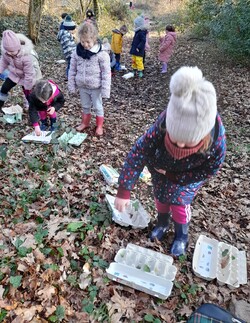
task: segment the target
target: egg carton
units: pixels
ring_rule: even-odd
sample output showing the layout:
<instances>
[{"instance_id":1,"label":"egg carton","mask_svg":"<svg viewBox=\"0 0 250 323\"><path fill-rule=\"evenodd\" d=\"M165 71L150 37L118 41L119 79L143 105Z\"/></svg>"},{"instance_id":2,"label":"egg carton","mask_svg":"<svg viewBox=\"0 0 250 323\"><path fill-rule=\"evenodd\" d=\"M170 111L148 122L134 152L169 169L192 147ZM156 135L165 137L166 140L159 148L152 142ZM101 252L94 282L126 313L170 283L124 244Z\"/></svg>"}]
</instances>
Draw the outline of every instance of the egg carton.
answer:
<instances>
[{"instance_id":1,"label":"egg carton","mask_svg":"<svg viewBox=\"0 0 250 323\"><path fill-rule=\"evenodd\" d=\"M173 281L177 273L177 269L173 264L173 257L145 248L132 244L128 244L126 248L120 249L116 255L114 260L106 270L108 277L115 281L146 293L161 299L167 299L171 293L173 286Z\"/></svg>"},{"instance_id":2,"label":"egg carton","mask_svg":"<svg viewBox=\"0 0 250 323\"><path fill-rule=\"evenodd\" d=\"M150 222L150 217L149 215L138 200L134 200L130 201L130 203L125 209L123 212L118 211L115 207L114 205L115 197L109 194L106 194L106 199L108 203L109 207L112 212L112 217L113 221L125 227L130 226L135 229L139 228L142 229L147 227L149 222Z\"/></svg>"},{"instance_id":3,"label":"egg carton","mask_svg":"<svg viewBox=\"0 0 250 323\"><path fill-rule=\"evenodd\" d=\"M198 276L207 280L211 280L217 277L217 280L220 285L227 284L231 288L236 288L243 284L247 284L247 268L246 255L245 251L240 251L235 247L229 244L212 239L207 237L203 235L200 235L196 243L192 264L194 273Z\"/></svg>"},{"instance_id":4,"label":"egg carton","mask_svg":"<svg viewBox=\"0 0 250 323\"><path fill-rule=\"evenodd\" d=\"M76 146L80 146L85 139L87 138L87 134L86 133L72 132L64 132L58 139L58 140L60 143L69 144Z\"/></svg>"},{"instance_id":5,"label":"egg carton","mask_svg":"<svg viewBox=\"0 0 250 323\"><path fill-rule=\"evenodd\" d=\"M100 169L101 173L103 174L104 178L109 185L113 185L118 183L119 174L112 166L108 165L102 164L99 169Z\"/></svg>"}]
</instances>

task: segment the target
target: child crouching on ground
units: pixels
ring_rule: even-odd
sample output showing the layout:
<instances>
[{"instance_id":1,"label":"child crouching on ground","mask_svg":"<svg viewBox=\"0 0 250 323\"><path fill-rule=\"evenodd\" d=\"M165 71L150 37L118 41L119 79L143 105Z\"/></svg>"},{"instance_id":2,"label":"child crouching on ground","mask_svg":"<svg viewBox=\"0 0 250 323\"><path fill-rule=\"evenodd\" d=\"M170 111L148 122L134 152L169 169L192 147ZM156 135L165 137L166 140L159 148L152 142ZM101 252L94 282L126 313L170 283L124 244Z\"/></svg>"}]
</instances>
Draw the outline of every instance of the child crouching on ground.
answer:
<instances>
[{"instance_id":1,"label":"child crouching on ground","mask_svg":"<svg viewBox=\"0 0 250 323\"><path fill-rule=\"evenodd\" d=\"M98 32L94 24L86 22L79 26L78 32L79 42L71 57L71 63L69 73L68 88L70 93L75 93L77 88L79 89L82 108L82 123L76 128L78 131L82 131L89 127L91 118L91 110L92 106L96 115L96 135L99 136L103 135L104 111L102 102L102 98L110 98L111 79L110 58L106 51L102 51L102 46L98 39Z\"/></svg>"},{"instance_id":2,"label":"child crouching on ground","mask_svg":"<svg viewBox=\"0 0 250 323\"><path fill-rule=\"evenodd\" d=\"M27 97L35 83L36 79L36 74L35 69L33 64L33 60L32 51L35 50L31 40L24 35L15 33L11 30L6 30L3 32L2 43L1 41L2 55L0 61L0 73L3 73L7 69L9 72L6 79L2 85L0 92L0 109L8 98L10 90L18 84L22 86L24 94Z\"/></svg>"},{"instance_id":3,"label":"child crouching on ground","mask_svg":"<svg viewBox=\"0 0 250 323\"><path fill-rule=\"evenodd\" d=\"M40 136L42 131L48 130L49 125L47 119L49 116L50 122L50 129L51 131L55 130L55 124L57 120L57 112L64 104L65 100L63 95L58 86L51 80L40 80L36 82L35 86L28 99L29 103L29 111L30 119L35 129L35 135ZM40 120L40 125L38 124Z\"/></svg>"},{"instance_id":4,"label":"child crouching on ground","mask_svg":"<svg viewBox=\"0 0 250 323\"><path fill-rule=\"evenodd\" d=\"M217 110L216 91L212 84L204 78L201 71L196 67L183 67L174 73L170 82L170 88L171 96L166 110L160 115L155 123L138 139L128 155L120 174L118 191L114 206L121 212L128 205L130 198L130 192L134 187L144 166L147 166L152 176L155 203L158 213L157 223L150 235L151 240L162 240L169 230L171 218L173 220L175 229L175 237L170 250L173 255L177 256L185 254L188 242L188 233L191 216L191 204L195 196L204 183L219 171L225 158L226 145L225 138L225 130Z\"/></svg>"}]
</instances>

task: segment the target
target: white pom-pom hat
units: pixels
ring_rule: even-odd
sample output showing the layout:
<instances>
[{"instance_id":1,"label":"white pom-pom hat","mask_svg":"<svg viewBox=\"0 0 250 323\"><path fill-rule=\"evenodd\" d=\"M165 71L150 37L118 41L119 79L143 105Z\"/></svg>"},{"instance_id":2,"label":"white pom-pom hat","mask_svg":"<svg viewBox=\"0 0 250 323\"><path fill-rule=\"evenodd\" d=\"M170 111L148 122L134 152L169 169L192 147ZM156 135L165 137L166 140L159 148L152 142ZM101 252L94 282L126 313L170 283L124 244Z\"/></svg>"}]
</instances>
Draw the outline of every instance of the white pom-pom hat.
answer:
<instances>
[{"instance_id":1,"label":"white pom-pom hat","mask_svg":"<svg viewBox=\"0 0 250 323\"><path fill-rule=\"evenodd\" d=\"M216 92L214 86L208 81L203 78L202 71L197 67L192 67L184 66L175 72L171 78L170 83L170 87L171 97L167 108L166 121L166 128L170 137L174 142L189 143L198 143L207 135L211 132L215 124L217 109L217 105Z\"/></svg>"}]
</instances>

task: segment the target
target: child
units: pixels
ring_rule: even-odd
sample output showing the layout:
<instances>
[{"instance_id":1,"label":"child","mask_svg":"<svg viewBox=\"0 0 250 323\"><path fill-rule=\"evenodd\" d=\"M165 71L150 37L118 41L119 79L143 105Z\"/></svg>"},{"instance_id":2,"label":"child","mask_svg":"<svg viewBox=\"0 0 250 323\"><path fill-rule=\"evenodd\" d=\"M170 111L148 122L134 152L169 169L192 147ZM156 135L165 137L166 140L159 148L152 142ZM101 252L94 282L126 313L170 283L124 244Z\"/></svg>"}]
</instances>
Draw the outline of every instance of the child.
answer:
<instances>
[{"instance_id":1,"label":"child","mask_svg":"<svg viewBox=\"0 0 250 323\"><path fill-rule=\"evenodd\" d=\"M103 135L104 112L102 102L102 98L109 98L110 96L111 79L110 60L109 55L103 50L101 45L97 38L98 36L98 32L94 24L84 23L79 27L78 34L79 42L74 52L72 53L69 74L68 88L70 93L75 93L77 88L79 88L80 94L80 98L83 111L82 114L82 123L76 128L78 131L82 131L89 127L91 116L91 109L92 105L96 114L96 135L100 136Z\"/></svg>"},{"instance_id":2,"label":"child","mask_svg":"<svg viewBox=\"0 0 250 323\"><path fill-rule=\"evenodd\" d=\"M170 58L172 54L176 41L176 35L175 30L173 26L167 25L166 28L166 35L162 38L160 38L160 43L158 59L162 62L162 68L161 73L166 73L167 71L167 65Z\"/></svg>"},{"instance_id":3,"label":"child","mask_svg":"<svg viewBox=\"0 0 250 323\"><path fill-rule=\"evenodd\" d=\"M63 25L65 17L69 14L66 13L62 13L61 17L62 19L62 20L59 27L59 31L65 28L64 27Z\"/></svg>"},{"instance_id":4,"label":"child","mask_svg":"<svg viewBox=\"0 0 250 323\"><path fill-rule=\"evenodd\" d=\"M116 61L114 53L112 52L110 44L107 38L104 38L102 42L102 49L108 53L110 57L110 63L111 71L111 75L115 74L114 73L115 65L116 65Z\"/></svg>"},{"instance_id":5,"label":"child","mask_svg":"<svg viewBox=\"0 0 250 323\"><path fill-rule=\"evenodd\" d=\"M0 108L3 106L8 97L8 94L11 89L18 84L22 86L26 99L29 94L36 81L36 73L33 64L33 58L32 52L34 47L31 41L25 35L19 34L15 34L12 30L7 30L3 32L2 43L1 41L2 55L0 61L0 74L4 72L8 68L9 73L1 88L0 93Z\"/></svg>"},{"instance_id":6,"label":"child","mask_svg":"<svg viewBox=\"0 0 250 323\"><path fill-rule=\"evenodd\" d=\"M29 96L29 113L31 122L35 129L35 135L40 136L42 131L47 130L48 124L47 117L51 118L50 119L50 129L51 131L55 130L55 126L57 114L56 113L64 104L65 100L63 95L58 86L51 80L41 80L37 81L33 90ZM40 119L41 125L38 124Z\"/></svg>"},{"instance_id":7,"label":"child","mask_svg":"<svg viewBox=\"0 0 250 323\"><path fill-rule=\"evenodd\" d=\"M115 70L120 71L121 69L120 65L120 61L123 43L123 36L127 33L128 29L127 29L126 25L122 25L119 30L117 29L112 30L111 48L113 52L115 55L116 63Z\"/></svg>"},{"instance_id":8,"label":"child","mask_svg":"<svg viewBox=\"0 0 250 323\"><path fill-rule=\"evenodd\" d=\"M63 29L60 30L57 36L58 41L60 41L63 52L64 55L67 62L66 75L67 79L70 66L71 55L74 50L75 50L76 46L76 45L73 34L75 33L76 25L74 21L73 22L71 16L67 15L63 23Z\"/></svg>"},{"instance_id":9,"label":"child","mask_svg":"<svg viewBox=\"0 0 250 323\"><path fill-rule=\"evenodd\" d=\"M114 206L121 212L129 202L130 194L144 166L147 166L152 176L154 191L155 202L158 213L158 221L150 236L151 240L157 239L161 240L169 228L171 213L175 228L175 238L171 248L171 254L178 256L185 253L188 241L188 231L191 214L191 203L201 186L212 176L218 172L225 157L225 131L217 110L216 93L212 84L204 79L201 71L196 67L187 67L183 66L173 75L170 82L171 97L167 109L158 118L154 125L141 137L137 141L128 155L119 178L119 187Z\"/></svg>"},{"instance_id":10,"label":"child","mask_svg":"<svg viewBox=\"0 0 250 323\"><path fill-rule=\"evenodd\" d=\"M141 79L143 76L143 72L144 68L143 59L145 51L146 39L147 30L145 29L144 22L144 18L143 16L139 16L134 20L135 34L133 38L130 54L132 55L132 66L134 76L135 74L138 69L138 75Z\"/></svg>"}]
</instances>

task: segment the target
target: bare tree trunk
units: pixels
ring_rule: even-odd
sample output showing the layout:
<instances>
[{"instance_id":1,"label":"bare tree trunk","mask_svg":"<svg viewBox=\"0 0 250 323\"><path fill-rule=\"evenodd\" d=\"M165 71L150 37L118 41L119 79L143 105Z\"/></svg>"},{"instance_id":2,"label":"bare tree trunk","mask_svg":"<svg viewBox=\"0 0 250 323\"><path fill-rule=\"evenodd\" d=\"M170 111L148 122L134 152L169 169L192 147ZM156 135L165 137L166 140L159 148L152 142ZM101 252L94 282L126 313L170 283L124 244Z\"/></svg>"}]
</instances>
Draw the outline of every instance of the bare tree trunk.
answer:
<instances>
[{"instance_id":1,"label":"bare tree trunk","mask_svg":"<svg viewBox=\"0 0 250 323\"><path fill-rule=\"evenodd\" d=\"M95 15L96 21L98 21L99 13L99 9L98 0L93 0L93 7Z\"/></svg>"},{"instance_id":2,"label":"bare tree trunk","mask_svg":"<svg viewBox=\"0 0 250 323\"><path fill-rule=\"evenodd\" d=\"M28 21L28 26L29 36L32 41L36 44L39 42L39 36L40 28L42 13L45 4L45 0L29 0L29 4Z\"/></svg>"}]
</instances>

